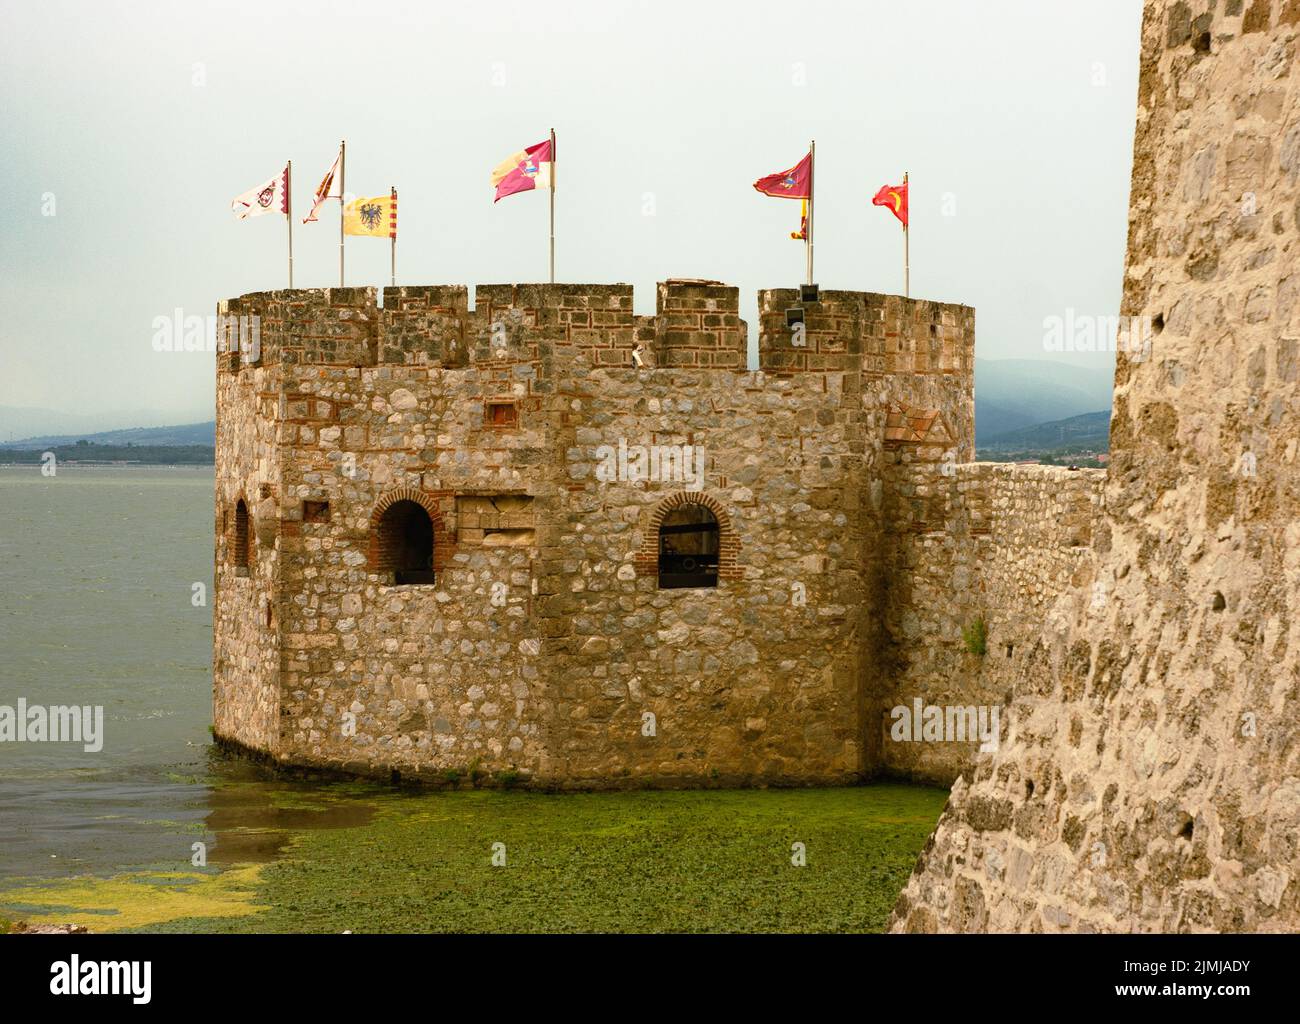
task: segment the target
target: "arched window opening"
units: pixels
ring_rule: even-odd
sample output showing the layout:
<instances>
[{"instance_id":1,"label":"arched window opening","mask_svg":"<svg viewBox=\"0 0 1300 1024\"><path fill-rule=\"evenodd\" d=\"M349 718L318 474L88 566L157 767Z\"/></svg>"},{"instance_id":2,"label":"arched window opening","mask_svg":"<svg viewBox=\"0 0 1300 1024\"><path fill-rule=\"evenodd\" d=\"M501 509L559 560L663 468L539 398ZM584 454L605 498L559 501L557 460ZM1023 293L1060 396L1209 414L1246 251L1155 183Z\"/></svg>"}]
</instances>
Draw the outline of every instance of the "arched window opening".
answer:
<instances>
[{"instance_id":1,"label":"arched window opening","mask_svg":"<svg viewBox=\"0 0 1300 1024\"><path fill-rule=\"evenodd\" d=\"M377 525L378 553L376 567L380 573L390 573L394 585L431 584L435 582L433 563L433 525L429 513L417 502L403 499L393 503L382 514Z\"/></svg>"},{"instance_id":2,"label":"arched window opening","mask_svg":"<svg viewBox=\"0 0 1300 1024\"><path fill-rule=\"evenodd\" d=\"M245 501L241 497L235 508L232 559L237 575L248 575L250 562L250 526L248 509Z\"/></svg>"},{"instance_id":3,"label":"arched window opening","mask_svg":"<svg viewBox=\"0 0 1300 1024\"><path fill-rule=\"evenodd\" d=\"M719 524L711 510L703 504L688 503L671 510L663 519L659 529L659 589L698 588L717 587L719 556Z\"/></svg>"}]
</instances>

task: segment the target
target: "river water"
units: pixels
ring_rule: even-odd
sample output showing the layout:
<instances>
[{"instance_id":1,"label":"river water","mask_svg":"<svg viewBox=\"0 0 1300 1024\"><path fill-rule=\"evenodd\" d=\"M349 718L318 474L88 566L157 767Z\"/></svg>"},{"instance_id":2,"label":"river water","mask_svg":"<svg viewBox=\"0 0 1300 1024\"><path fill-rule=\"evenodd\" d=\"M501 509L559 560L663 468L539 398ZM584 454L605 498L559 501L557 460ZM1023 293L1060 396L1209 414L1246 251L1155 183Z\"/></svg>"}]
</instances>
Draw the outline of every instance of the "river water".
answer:
<instances>
[{"instance_id":1,"label":"river water","mask_svg":"<svg viewBox=\"0 0 1300 1024\"><path fill-rule=\"evenodd\" d=\"M0 742L0 879L113 872L125 866L187 860L192 841L215 838L210 827L219 802L210 782L216 773L242 770L215 757L210 744L213 469L62 466L53 477L42 476L39 467L0 467L0 704L103 706L103 749L91 752L69 742Z\"/></svg>"}]
</instances>

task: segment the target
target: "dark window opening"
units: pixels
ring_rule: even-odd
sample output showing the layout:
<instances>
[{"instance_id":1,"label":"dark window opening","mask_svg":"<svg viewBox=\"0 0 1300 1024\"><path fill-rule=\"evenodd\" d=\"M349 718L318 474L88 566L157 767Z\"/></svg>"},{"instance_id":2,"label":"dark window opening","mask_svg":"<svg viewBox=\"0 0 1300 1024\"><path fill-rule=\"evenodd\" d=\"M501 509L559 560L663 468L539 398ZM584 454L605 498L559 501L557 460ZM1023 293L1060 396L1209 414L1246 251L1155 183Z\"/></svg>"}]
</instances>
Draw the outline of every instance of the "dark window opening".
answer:
<instances>
[{"instance_id":1,"label":"dark window opening","mask_svg":"<svg viewBox=\"0 0 1300 1024\"><path fill-rule=\"evenodd\" d=\"M303 504L303 523L329 523L329 502L306 500Z\"/></svg>"},{"instance_id":2,"label":"dark window opening","mask_svg":"<svg viewBox=\"0 0 1300 1024\"><path fill-rule=\"evenodd\" d=\"M512 402L494 403L487 403L485 419L488 425L495 427L512 428L518 426L518 406Z\"/></svg>"},{"instance_id":3,"label":"dark window opening","mask_svg":"<svg viewBox=\"0 0 1300 1024\"><path fill-rule=\"evenodd\" d=\"M719 526L712 512L705 505L692 503L674 509L665 516L659 531L659 585L660 589L703 588L716 587L718 576Z\"/></svg>"},{"instance_id":4,"label":"dark window opening","mask_svg":"<svg viewBox=\"0 0 1300 1024\"><path fill-rule=\"evenodd\" d=\"M247 575L249 571L250 553L250 546L249 513L245 502L241 497L236 504L235 511L234 536L233 540L232 559L237 575Z\"/></svg>"},{"instance_id":5,"label":"dark window opening","mask_svg":"<svg viewBox=\"0 0 1300 1024\"><path fill-rule=\"evenodd\" d=\"M428 512L419 503L409 500L400 500L391 505L382 515L377 526L378 536L378 555L377 568L382 573L391 573L394 585L431 584L435 582L433 563L433 525Z\"/></svg>"}]
</instances>

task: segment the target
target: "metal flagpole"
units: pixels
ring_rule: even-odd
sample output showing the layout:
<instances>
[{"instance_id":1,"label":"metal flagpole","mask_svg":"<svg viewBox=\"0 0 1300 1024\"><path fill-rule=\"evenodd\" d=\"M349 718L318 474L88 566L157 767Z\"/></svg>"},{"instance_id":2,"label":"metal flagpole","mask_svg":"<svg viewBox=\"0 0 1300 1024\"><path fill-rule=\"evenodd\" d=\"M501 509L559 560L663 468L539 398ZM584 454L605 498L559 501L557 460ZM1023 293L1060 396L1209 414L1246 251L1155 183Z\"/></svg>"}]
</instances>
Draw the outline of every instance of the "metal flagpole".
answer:
<instances>
[{"instance_id":1,"label":"metal flagpole","mask_svg":"<svg viewBox=\"0 0 1300 1024\"><path fill-rule=\"evenodd\" d=\"M292 229L293 219L292 209L291 166L291 159L286 163L285 181L286 203L286 213L288 225L288 266L289 288L293 290L293 233Z\"/></svg>"},{"instance_id":2,"label":"metal flagpole","mask_svg":"<svg viewBox=\"0 0 1300 1024\"><path fill-rule=\"evenodd\" d=\"M550 134L551 177L550 184L550 250L549 255L550 283L555 284L555 200L556 178L556 133L552 127Z\"/></svg>"},{"instance_id":3,"label":"metal flagpole","mask_svg":"<svg viewBox=\"0 0 1300 1024\"><path fill-rule=\"evenodd\" d=\"M910 297L910 254L909 250L910 230L910 194L908 200L909 209L908 218L909 223L904 223L904 247L905 269L905 297ZM905 191L907 190L908 180L908 173L905 172L903 182Z\"/></svg>"},{"instance_id":4,"label":"metal flagpole","mask_svg":"<svg viewBox=\"0 0 1300 1024\"><path fill-rule=\"evenodd\" d=\"M813 197L815 181L815 140L810 141L808 219L806 233L807 282L810 286L814 280L814 244L813 240L814 224L814 204Z\"/></svg>"},{"instance_id":5,"label":"metal flagpole","mask_svg":"<svg viewBox=\"0 0 1300 1024\"><path fill-rule=\"evenodd\" d=\"M340 239L339 246L340 268L340 287L344 287L344 189L345 167L345 140L342 140L340 146L339 177L340 221Z\"/></svg>"},{"instance_id":6,"label":"metal flagpole","mask_svg":"<svg viewBox=\"0 0 1300 1024\"><path fill-rule=\"evenodd\" d=\"M391 285L395 287L395 252L396 240L395 217L390 208L390 214L392 229L390 233L391 245ZM397 196L395 186L390 186L391 194L391 201L394 208L396 205L396 200Z\"/></svg>"}]
</instances>

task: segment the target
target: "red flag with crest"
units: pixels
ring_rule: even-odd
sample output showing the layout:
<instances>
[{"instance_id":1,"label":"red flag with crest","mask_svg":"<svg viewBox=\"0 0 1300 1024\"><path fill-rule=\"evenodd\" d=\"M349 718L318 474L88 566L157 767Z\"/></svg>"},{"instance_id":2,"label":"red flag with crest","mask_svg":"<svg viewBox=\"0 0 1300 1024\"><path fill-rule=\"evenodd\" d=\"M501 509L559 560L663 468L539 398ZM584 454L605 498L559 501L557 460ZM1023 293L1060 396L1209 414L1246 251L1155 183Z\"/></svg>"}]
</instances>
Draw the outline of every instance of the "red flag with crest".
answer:
<instances>
[{"instance_id":1,"label":"red flag with crest","mask_svg":"<svg viewBox=\"0 0 1300 1024\"><path fill-rule=\"evenodd\" d=\"M796 165L788 170L763 177L754 183L754 188L765 195L779 198L802 199L809 199L811 195L812 167L812 156L811 152Z\"/></svg>"}]
</instances>

